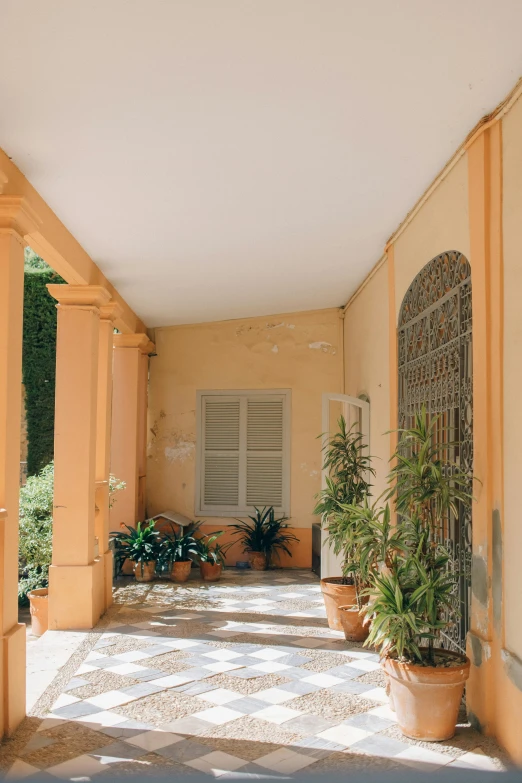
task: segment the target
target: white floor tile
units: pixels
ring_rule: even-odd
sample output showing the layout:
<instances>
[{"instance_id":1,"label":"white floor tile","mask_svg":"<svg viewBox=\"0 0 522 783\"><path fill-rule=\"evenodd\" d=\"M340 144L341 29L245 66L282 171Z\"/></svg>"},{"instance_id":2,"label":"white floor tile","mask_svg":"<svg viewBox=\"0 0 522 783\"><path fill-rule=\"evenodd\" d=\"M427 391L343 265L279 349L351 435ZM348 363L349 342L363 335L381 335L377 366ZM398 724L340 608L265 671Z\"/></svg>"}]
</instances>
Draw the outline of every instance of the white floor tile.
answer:
<instances>
[{"instance_id":1,"label":"white floor tile","mask_svg":"<svg viewBox=\"0 0 522 783\"><path fill-rule=\"evenodd\" d=\"M107 710L79 717L73 720L76 722L87 725L95 730L100 727L109 727L117 725L120 723L126 722L127 718L123 715L120 715Z\"/></svg>"},{"instance_id":2,"label":"white floor tile","mask_svg":"<svg viewBox=\"0 0 522 783\"><path fill-rule=\"evenodd\" d=\"M452 765L458 767L459 762L478 768L476 769L491 771L497 771L498 768L492 759L487 756L480 748L476 748L475 750L465 753L456 760Z\"/></svg>"},{"instance_id":3,"label":"white floor tile","mask_svg":"<svg viewBox=\"0 0 522 783\"><path fill-rule=\"evenodd\" d=\"M244 714L235 710L222 706L216 706L193 714L192 717L217 725L221 725L244 716Z\"/></svg>"},{"instance_id":4,"label":"white floor tile","mask_svg":"<svg viewBox=\"0 0 522 783\"><path fill-rule=\"evenodd\" d=\"M400 752L394 758L408 766L419 769L427 769L427 765L434 768L439 768L449 763L453 758L449 755L430 750L420 746L411 745L408 749Z\"/></svg>"},{"instance_id":5,"label":"white floor tile","mask_svg":"<svg viewBox=\"0 0 522 783\"><path fill-rule=\"evenodd\" d=\"M347 747L373 734L371 732L355 727L349 726L341 723L340 725L332 727L318 734L318 737L334 742Z\"/></svg>"},{"instance_id":6,"label":"white floor tile","mask_svg":"<svg viewBox=\"0 0 522 783\"><path fill-rule=\"evenodd\" d=\"M172 675L168 675L149 681L151 685L156 685L161 687L170 688L177 687L182 685L194 681L189 677L183 676L183 674L174 674Z\"/></svg>"},{"instance_id":7,"label":"white floor tile","mask_svg":"<svg viewBox=\"0 0 522 783\"><path fill-rule=\"evenodd\" d=\"M366 699L384 704L388 704L388 697L386 694L385 688L377 687L370 690L364 692L363 697Z\"/></svg>"},{"instance_id":8,"label":"white floor tile","mask_svg":"<svg viewBox=\"0 0 522 783\"><path fill-rule=\"evenodd\" d=\"M26 778L32 775L41 773L39 769L19 759L17 759L9 769L4 779L7 780L18 780Z\"/></svg>"},{"instance_id":9,"label":"white floor tile","mask_svg":"<svg viewBox=\"0 0 522 783\"><path fill-rule=\"evenodd\" d=\"M203 657L219 661L227 661L232 660L236 658L241 657L241 654L227 649L220 649L213 652L207 653L203 653Z\"/></svg>"},{"instance_id":10,"label":"white floor tile","mask_svg":"<svg viewBox=\"0 0 522 783\"><path fill-rule=\"evenodd\" d=\"M226 661L216 661L215 663L209 664L201 667L212 672L222 673L245 667Z\"/></svg>"},{"instance_id":11,"label":"white floor tile","mask_svg":"<svg viewBox=\"0 0 522 783\"><path fill-rule=\"evenodd\" d=\"M184 762L189 766L202 772L217 777L228 772L234 772L249 763L244 760L223 752L215 751L192 761Z\"/></svg>"},{"instance_id":12,"label":"white floor tile","mask_svg":"<svg viewBox=\"0 0 522 783\"><path fill-rule=\"evenodd\" d=\"M268 673L276 673L283 670L290 668L288 665L280 663L274 660L275 661L268 661L248 667L253 670Z\"/></svg>"},{"instance_id":13,"label":"white floor tile","mask_svg":"<svg viewBox=\"0 0 522 783\"><path fill-rule=\"evenodd\" d=\"M251 714L253 718L266 720L267 721L279 725L290 719L302 716L303 712L279 705L272 705L268 707Z\"/></svg>"},{"instance_id":14,"label":"white floor tile","mask_svg":"<svg viewBox=\"0 0 522 783\"><path fill-rule=\"evenodd\" d=\"M134 651L130 651L123 653L119 654L114 657L123 662L127 663L131 663L151 657L149 653L144 650L136 650Z\"/></svg>"},{"instance_id":15,"label":"white floor tile","mask_svg":"<svg viewBox=\"0 0 522 783\"><path fill-rule=\"evenodd\" d=\"M280 773L292 774L304 768L318 760L312 756L300 754L288 748L281 748L256 760L254 763L260 766L271 770Z\"/></svg>"},{"instance_id":16,"label":"white floor tile","mask_svg":"<svg viewBox=\"0 0 522 783\"><path fill-rule=\"evenodd\" d=\"M223 705L235 700L242 698L241 694L228 689L218 688L217 689L203 693L198 695L198 698L216 705ZM255 693L256 698L259 698L259 694Z\"/></svg>"},{"instance_id":17,"label":"white floor tile","mask_svg":"<svg viewBox=\"0 0 522 783\"><path fill-rule=\"evenodd\" d=\"M68 706L77 702L81 700L80 699L71 695L65 693L61 694L53 705L52 709L54 710L58 709L62 707Z\"/></svg>"},{"instance_id":18,"label":"white floor tile","mask_svg":"<svg viewBox=\"0 0 522 783\"><path fill-rule=\"evenodd\" d=\"M334 676L323 673L318 673L305 678L303 678L303 682L309 683L321 687L327 688L340 683L344 682L342 679Z\"/></svg>"},{"instance_id":19,"label":"white floor tile","mask_svg":"<svg viewBox=\"0 0 522 783\"><path fill-rule=\"evenodd\" d=\"M109 671L115 673L123 675L130 675L136 672L140 671L144 671L147 667L139 665L132 663L122 663L111 667L106 667L104 671Z\"/></svg>"},{"instance_id":20,"label":"white floor tile","mask_svg":"<svg viewBox=\"0 0 522 783\"><path fill-rule=\"evenodd\" d=\"M156 730L148 731L141 734L125 739L126 742L149 751L154 751L178 742L184 740L184 737L173 733Z\"/></svg>"},{"instance_id":21,"label":"white floor tile","mask_svg":"<svg viewBox=\"0 0 522 783\"><path fill-rule=\"evenodd\" d=\"M271 704L279 704L298 697L299 694L282 690L275 687L256 692L254 695L255 699L265 701Z\"/></svg>"},{"instance_id":22,"label":"white floor tile","mask_svg":"<svg viewBox=\"0 0 522 783\"><path fill-rule=\"evenodd\" d=\"M258 651L250 653L249 654L250 657L257 658L267 661L275 660L288 654L288 653L278 650L274 648L265 648Z\"/></svg>"},{"instance_id":23,"label":"white floor tile","mask_svg":"<svg viewBox=\"0 0 522 783\"><path fill-rule=\"evenodd\" d=\"M134 697L116 690L112 690L104 693L84 700L86 703L108 710L112 709L114 707L133 701L137 697Z\"/></svg>"}]
</instances>

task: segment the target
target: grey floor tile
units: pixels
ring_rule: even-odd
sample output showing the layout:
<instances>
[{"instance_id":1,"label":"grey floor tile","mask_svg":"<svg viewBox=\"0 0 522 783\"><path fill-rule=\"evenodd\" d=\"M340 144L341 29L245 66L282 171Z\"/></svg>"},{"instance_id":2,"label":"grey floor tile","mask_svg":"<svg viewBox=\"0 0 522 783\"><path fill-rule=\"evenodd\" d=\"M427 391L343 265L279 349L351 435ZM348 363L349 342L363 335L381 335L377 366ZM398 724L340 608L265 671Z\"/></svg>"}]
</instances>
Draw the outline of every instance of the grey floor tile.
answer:
<instances>
[{"instance_id":1,"label":"grey floor tile","mask_svg":"<svg viewBox=\"0 0 522 783\"><path fill-rule=\"evenodd\" d=\"M386 729L395 724L393 721L374 715L367 713L361 713L343 721L344 724L371 731L375 733Z\"/></svg>"},{"instance_id":2,"label":"grey floor tile","mask_svg":"<svg viewBox=\"0 0 522 783\"><path fill-rule=\"evenodd\" d=\"M164 688L160 686L154 685L148 682L143 682L131 686L118 689L122 692L130 696L138 698L145 697L164 690Z\"/></svg>"},{"instance_id":3,"label":"grey floor tile","mask_svg":"<svg viewBox=\"0 0 522 783\"><path fill-rule=\"evenodd\" d=\"M321 689L321 686L318 686L311 683L307 683L300 680L295 680L288 683L278 686L281 690L285 690L291 693L295 693L301 695L305 695L316 691Z\"/></svg>"},{"instance_id":4,"label":"grey floor tile","mask_svg":"<svg viewBox=\"0 0 522 783\"><path fill-rule=\"evenodd\" d=\"M154 752L159 755L182 763L193 760L212 752L212 748L208 746L191 739L187 739L173 744L164 748L160 748Z\"/></svg>"},{"instance_id":5,"label":"grey floor tile","mask_svg":"<svg viewBox=\"0 0 522 783\"><path fill-rule=\"evenodd\" d=\"M383 735L375 734L357 742L350 746L350 751L357 752L363 751L368 754L382 758L392 758L402 751L407 750L410 746L406 743L400 741Z\"/></svg>"},{"instance_id":6,"label":"grey floor tile","mask_svg":"<svg viewBox=\"0 0 522 783\"><path fill-rule=\"evenodd\" d=\"M132 678L144 682L166 676L166 672L162 670L145 668L143 671L134 672L131 674Z\"/></svg>"},{"instance_id":7,"label":"grey floor tile","mask_svg":"<svg viewBox=\"0 0 522 783\"><path fill-rule=\"evenodd\" d=\"M103 711L102 709L84 701L81 701L64 707L59 708L53 711L53 715L62 718L71 719Z\"/></svg>"},{"instance_id":8,"label":"grey floor tile","mask_svg":"<svg viewBox=\"0 0 522 783\"><path fill-rule=\"evenodd\" d=\"M95 757L103 756L108 757L128 759L136 759L146 754L148 751L133 745L127 743L123 740L119 740L109 745L106 745L93 751L90 751L88 755Z\"/></svg>"},{"instance_id":9,"label":"grey floor tile","mask_svg":"<svg viewBox=\"0 0 522 783\"><path fill-rule=\"evenodd\" d=\"M333 721L329 721L319 716L308 714L297 717L285 722L284 725L285 730L305 736L314 736L337 724ZM288 702L288 705L291 709L291 702Z\"/></svg>"},{"instance_id":10,"label":"grey floor tile","mask_svg":"<svg viewBox=\"0 0 522 783\"><path fill-rule=\"evenodd\" d=\"M375 686L370 684L365 683L361 683L353 680L349 680L335 685L330 688L330 690L339 693L350 693L356 695L363 695L366 691L374 689Z\"/></svg>"},{"instance_id":11,"label":"grey floor tile","mask_svg":"<svg viewBox=\"0 0 522 783\"><path fill-rule=\"evenodd\" d=\"M266 702L255 698L255 693L253 696L240 698L230 702L227 702L225 706L231 709L236 710L244 714L251 714L260 710L265 709L267 706L271 706Z\"/></svg>"}]
</instances>

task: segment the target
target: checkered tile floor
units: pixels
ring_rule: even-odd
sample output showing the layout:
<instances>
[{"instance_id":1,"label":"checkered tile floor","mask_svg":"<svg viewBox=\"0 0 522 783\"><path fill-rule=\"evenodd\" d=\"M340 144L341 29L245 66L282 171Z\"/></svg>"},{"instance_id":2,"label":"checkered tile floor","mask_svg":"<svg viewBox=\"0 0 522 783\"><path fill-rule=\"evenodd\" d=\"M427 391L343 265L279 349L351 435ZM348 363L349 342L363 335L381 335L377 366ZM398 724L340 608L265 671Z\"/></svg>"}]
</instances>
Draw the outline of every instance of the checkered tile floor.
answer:
<instances>
[{"instance_id":1,"label":"checkered tile floor","mask_svg":"<svg viewBox=\"0 0 522 783\"><path fill-rule=\"evenodd\" d=\"M194 577L185 585L178 586L162 580L146 586L123 579L115 594L115 605L92 639L92 646L48 714L41 721L9 771L12 777L41 776L51 779L99 779L124 774L144 776L208 773L219 777L283 777L307 770L316 774L340 774L361 769L366 771L453 768L494 770L502 767L500 750L464 723L450 742L433 744L417 743L402 737L389 707L377 655L357 645L346 643L341 633L329 631L317 577L308 571L239 572L228 570L219 584L204 584Z\"/></svg>"}]
</instances>

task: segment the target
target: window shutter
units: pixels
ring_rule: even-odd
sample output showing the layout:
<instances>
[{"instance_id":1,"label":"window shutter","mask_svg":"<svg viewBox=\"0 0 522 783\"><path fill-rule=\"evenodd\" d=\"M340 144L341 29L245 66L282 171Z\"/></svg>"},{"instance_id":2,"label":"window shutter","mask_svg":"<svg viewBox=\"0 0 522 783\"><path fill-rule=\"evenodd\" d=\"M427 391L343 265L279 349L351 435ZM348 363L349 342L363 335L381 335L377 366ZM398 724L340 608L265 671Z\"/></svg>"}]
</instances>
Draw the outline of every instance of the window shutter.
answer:
<instances>
[{"instance_id":1,"label":"window shutter","mask_svg":"<svg viewBox=\"0 0 522 783\"><path fill-rule=\"evenodd\" d=\"M239 483L240 461L239 457L240 443L240 402L239 398L215 397L207 397L204 401L204 453L203 476L203 502L205 506L237 506L239 502Z\"/></svg>"},{"instance_id":2,"label":"window shutter","mask_svg":"<svg viewBox=\"0 0 522 783\"><path fill-rule=\"evenodd\" d=\"M247 397L246 430L246 506L273 506L278 508L283 506L283 486L284 410L284 400L280 397Z\"/></svg>"}]
</instances>

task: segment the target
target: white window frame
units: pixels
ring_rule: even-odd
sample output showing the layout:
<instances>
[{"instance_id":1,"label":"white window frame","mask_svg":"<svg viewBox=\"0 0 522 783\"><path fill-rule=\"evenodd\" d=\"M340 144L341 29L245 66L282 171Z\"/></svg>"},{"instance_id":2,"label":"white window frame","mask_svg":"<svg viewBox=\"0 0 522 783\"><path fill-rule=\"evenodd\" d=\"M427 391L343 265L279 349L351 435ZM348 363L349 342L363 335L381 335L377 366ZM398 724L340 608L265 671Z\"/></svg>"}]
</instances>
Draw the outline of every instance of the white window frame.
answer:
<instances>
[{"instance_id":1,"label":"white window frame","mask_svg":"<svg viewBox=\"0 0 522 783\"><path fill-rule=\"evenodd\" d=\"M204 461L204 427L203 404L204 398L210 396L233 397L247 398L257 396L267 397L272 396L283 397L283 447L282 451L283 463L283 505L275 508L275 512L290 517L290 484L291 462L291 389L266 389L218 390L196 390L196 464L195 497L195 517L241 517L254 513L254 506L246 506L246 405L242 406L240 429L240 496L245 498L245 505L212 507L205 505L203 501Z\"/></svg>"}]
</instances>

